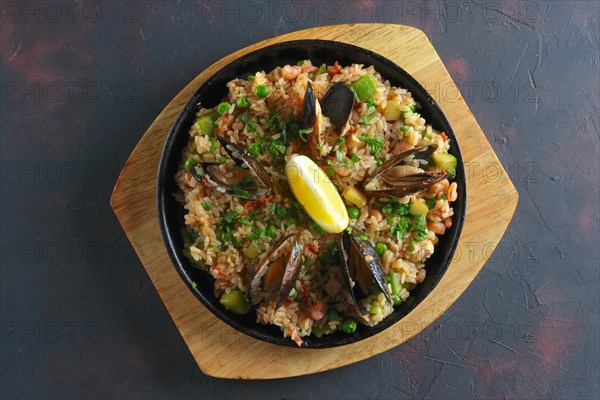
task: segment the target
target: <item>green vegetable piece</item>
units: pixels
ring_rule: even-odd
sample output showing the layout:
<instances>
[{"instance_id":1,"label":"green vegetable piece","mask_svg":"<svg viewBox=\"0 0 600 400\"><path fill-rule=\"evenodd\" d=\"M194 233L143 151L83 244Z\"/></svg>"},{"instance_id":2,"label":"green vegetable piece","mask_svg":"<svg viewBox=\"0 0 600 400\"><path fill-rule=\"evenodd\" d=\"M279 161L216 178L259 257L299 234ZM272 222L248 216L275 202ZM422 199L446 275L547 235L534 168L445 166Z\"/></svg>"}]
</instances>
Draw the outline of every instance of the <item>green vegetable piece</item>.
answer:
<instances>
[{"instance_id":1,"label":"green vegetable piece","mask_svg":"<svg viewBox=\"0 0 600 400\"><path fill-rule=\"evenodd\" d=\"M255 95L259 98L266 98L269 94L269 88L265 85L257 85L255 89Z\"/></svg>"},{"instance_id":2,"label":"green vegetable piece","mask_svg":"<svg viewBox=\"0 0 600 400\"><path fill-rule=\"evenodd\" d=\"M209 202L205 200L201 203L203 208L206 211L210 211L212 208L212 204Z\"/></svg>"},{"instance_id":3,"label":"green vegetable piece","mask_svg":"<svg viewBox=\"0 0 600 400\"><path fill-rule=\"evenodd\" d=\"M437 201L436 197L434 197L426 200L426 204L429 209L431 209L435 207Z\"/></svg>"},{"instance_id":4,"label":"green vegetable piece","mask_svg":"<svg viewBox=\"0 0 600 400\"><path fill-rule=\"evenodd\" d=\"M377 89L377 83L376 79L371 73L364 75L355 82L351 84L351 88L355 93L359 101L363 102L367 102L376 93Z\"/></svg>"},{"instance_id":5,"label":"green vegetable piece","mask_svg":"<svg viewBox=\"0 0 600 400\"><path fill-rule=\"evenodd\" d=\"M323 63L319 68L316 73L316 76L320 75L327 72L327 67L325 63Z\"/></svg>"},{"instance_id":6,"label":"green vegetable piece","mask_svg":"<svg viewBox=\"0 0 600 400\"><path fill-rule=\"evenodd\" d=\"M333 309L328 312L328 314L327 319L330 321L338 321L341 319L341 315L334 309Z\"/></svg>"},{"instance_id":7,"label":"green vegetable piece","mask_svg":"<svg viewBox=\"0 0 600 400\"><path fill-rule=\"evenodd\" d=\"M248 148L248 152L249 152L251 156L256 157L260 154L260 147L258 144L254 143L252 143Z\"/></svg>"},{"instance_id":8,"label":"green vegetable piece","mask_svg":"<svg viewBox=\"0 0 600 400\"><path fill-rule=\"evenodd\" d=\"M323 327L313 326L311 332L317 337L321 337L325 332L325 328Z\"/></svg>"},{"instance_id":9,"label":"green vegetable piece","mask_svg":"<svg viewBox=\"0 0 600 400\"><path fill-rule=\"evenodd\" d=\"M402 119L406 119L408 117L413 115L414 114L413 111L409 111L411 110L403 112L402 112L400 116L401 116Z\"/></svg>"},{"instance_id":10,"label":"green vegetable piece","mask_svg":"<svg viewBox=\"0 0 600 400\"><path fill-rule=\"evenodd\" d=\"M452 154L446 153L436 153L432 156L435 164L439 168L447 173L449 179L453 179L456 175L457 159Z\"/></svg>"},{"instance_id":11,"label":"green vegetable piece","mask_svg":"<svg viewBox=\"0 0 600 400\"><path fill-rule=\"evenodd\" d=\"M305 61L303 60L299 60L296 64L297 66L301 66L303 65Z\"/></svg>"},{"instance_id":12,"label":"green vegetable piece","mask_svg":"<svg viewBox=\"0 0 600 400\"><path fill-rule=\"evenodd\" d=\"M373 304L368 312L372 315L380 314L383 313L383 308L381 305L377 304Z\"/></svg>"},{"instance_id":13,"label":"green vegetable piece","mask_svg":"<svg viewBox=\"0 0 600 400\"><path fill-rule=\"evenodd\" d=\"M356 219L358 218L360 214L360 210L355 206L347 206L347 212L350 219Z\"/></svg>"},{"instance_id":14,"label":"green vegetable piece","mask_svg":"<svg viewBox=\"0 0 600 400\"><path fill-rule=\"evenodd\" d=\"M249 102L246 96L242 96L237 98L235 103L237 108L246 108L249 106Z\"/></svg>"},{"instance_id":15,"label":"green vegetable piece","mask_svg":"<svg viewBox=\"0 0 600 400\"><path fill-rule=\"evenodd\" d=\"M231 105L230 103L226 102L221 102L217 107L217 112L221 115L225 114L229 109Z\"/></svg>"},{"instance_id":16,"label":"green vegetable piece","mask_svg":"<svg viewBox=\"0 0 600 400\"><path fill-rule=\"evenodd\" d=\"M400 305L403 302L399 295L394 295L393 297L392 295L393 304L396 306Z\"/></svg>"},{"instance_id":17,"label":"green vegetable piece","mask_svg":"<svg viewBox=\"0 0 600 400\"><path fill-rule=\"evenodd\" d=\"M405 133L409 131L411 127L406 125L405 125L401 127L401 130Z\"/></svg>"},{"instance_id":18,"label":"green vegetable piece","mask_svg":"<svg viewBox=\"0 0 600 400\"><path fill-rule=\"evenodd\" d=\"M298 224L296 218L292 217L289 217L284 223L285 226L288 227L292 225Z\"/></svg>"},{"instance_id":19,"label":"green vegetable piece","mask_svg":"<svg viewBox=\"0 0 600 400\"><path fill-rule=\"evenodd\" d=\"M277 236L277 227L274 225L269 225L266 229L265 234L266 232L266 235L273 238Z\"/></svg>"},{"instance_id":20,"label":"green vegetable piece","mask_svg":"<svg viewBox=\"0 0 600 400\"><path fill-rule=\"evenodd\" d=\"M343 332L348 333L346 334L351 334L355 332L357 328L357 324L355 320L353 319L348 319L343 322L342 327Z\"/></svg>"},{"instance_id":21,"label":"green vegetable piece","mask_svg":"<svg viewBox=\"0 0 600 400\"><path fill-rule=\"evenodd\" d=\"M184 167L187 172L193 170L196 165L196 164L195 160L192 157L189 157L185 160Z\"/></svg>"},{"instance_id":22,"label":"green vegetable piece","mask_svg":"<svg viewBox=\"0 0 600 400\"><path fill-rule=\"evenodd\" d=\"M249 74L246 78L247 81L251 81L254 80L255 76L250 74L250 76Z\"/></svg>"},{"instance_id":23,"label":"green vegetable piece","mask_svg":"<svg viewBox=\"0 0 600 400\"><path fill-rule=\"evenodd\" d=\"M200 132L207 136L212 137L214 132L216 117L210 114L208 114L198 118L195 123Z\"/></svg>"},{"instance_id":24,"label":"green vegetable piece","mask_svg":"<svg viewBox=\"0 0 600 400\"><path fill-rule=\"evenodd\" d=\"M416 108L416 105L412 105L409 107L412 112L415 112Z\"/></svg>"},{"instance_id":25,"label":"green vegetable piece","mask_svg":"<svg viewBox=\"0 0 600 400\"><path fill-rule=\"evenodd\" d=\"M376 252L378 256L382 257L384 253L388 250L388 247L386 243L382 242L378 242L375 246L375 252Z\"/></svg>"},{"instance_id":26,"label":"green vegetable piece","mask_svg":"<svg viewBox=\"0 0 600 400\"><path fill-rule=\"evenodd\" d=\"M390 284L391 288L392 295L399 295L402 287L401 284L401 277L400 273L395 272L391 272L389 275Z\"/></svg>"},{"instance_id":27,"label":"green vegetable piece","mask_svg":"<svg viewBox=\"0 0 600 400\"><path fill-rule=\"evenodd\" d=\"M415 216L420 216L427 215L427 214L429 210L428 206L424 203L417 201L412 201L410 204L409 213Z\"/></svg>"},{"instance_id":28,"label":"green vegetable piece","mask_svg":"<svg viewBox=\"0 0 600 400\"><path fill-rule=\"evenodd\" d=\"M241 291L236 290L231 292L223 294L220 299L220 303L228 310L233 312L237 314L244 314L248 312L250 308L250 305L246 299Z\"/></svg>"},{"instance_id":29,"label":"green vegetable piece","mask_svg":"<svg viewBox=\"0 0 600 400\"><path fill-rule=\"evenodd\" d=\"M298 293L295 288L292 288L289 294L289 297L294 300L298 298Z\"/></svg>"}]
</instances>

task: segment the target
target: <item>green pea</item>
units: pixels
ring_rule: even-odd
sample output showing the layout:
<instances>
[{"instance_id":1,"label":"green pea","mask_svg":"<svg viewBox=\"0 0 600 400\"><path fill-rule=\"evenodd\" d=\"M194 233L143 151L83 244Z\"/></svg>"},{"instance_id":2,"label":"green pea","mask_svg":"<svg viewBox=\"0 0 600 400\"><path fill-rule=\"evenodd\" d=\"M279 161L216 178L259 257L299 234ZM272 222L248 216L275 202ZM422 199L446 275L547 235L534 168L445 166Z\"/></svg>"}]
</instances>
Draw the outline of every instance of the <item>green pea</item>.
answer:
<instances>
[{"instance_id":1,"label":"green pea","mask_svg":"<svg viewBox=\"0 0 600 400\"><path fill-rule=\"evenodd\" d=\"M246 78L247 81L253 81L255 77L255 76L250 74L250 76L249 74Z\"/></svg>"},{"instance_id":2,"label":"green pea","mask_svg":"<svg viewBox=\"0 0 600 400\"><path fill-rule=\"evenodd\" d=\"M351 319L348 319L343 322L342 327L343 332L348 333L346 334L351 334L355 332L357 328L357 324L355 320Z\"/></svg>"},{"instance_id":3,"label":"green pea","mask_svg":"<svg viewBox=\"0 0 600 400\"><path fill-rule=\"evenodd\" d=\"M375 245L375 250L378 256L379 254L380 258L388 249L387 243L379 242Z\"/></svg>"},{"instance_id":4,"label":"green pea","mask_svg":"<svg viewBox=\"0 0 600 400\"><path fill-rule=\"evenodd\" d=\"M266 229L266 235L273 238L276 236L277 236L277 227L274 225L269 225Z\"/></svg>"},{"instance_id":5,"label":"green pea","mask_svg":"<svg viewBox=\"0 0 600 400\"><path fill-rule=\"evenodd\" d=\"M229 110L230 106L231 106L230 103L226 102L221 102L217 107L217 112L221 115L222 115Z\"/></svg>"},{"instance_id":6,"label":"green pea","mask_svg":"<svg viewBox=\"0 0 600 400\"><path fill-rule=\"evenodd\" d=\"M269 88L265 85L258 85L257 87L256 85L255 93L258 98L266 98L269 94Z\"/></svg>"},{"instance_id":7,"label":"green pea","mask_svg":"<svg viewBox=\"0 0 600 400\"><path fill-rule=\"evenodd\" d=\"M192 157L188 157L185 161L184 166L185 170L188 171L189 171L193 170L196 165L196 163Z\"/></svg>"},{"instance_id":8,"label":"green pea","mask_svg":"<svg viewBox=\"0 0 600 400\"><path fill-rule=\"evenodd\" d=\"M249 102L246 96L242 96L237 98L235 103L238 108L245 108L249 106Z\"/></svg>"},{"instance_id":9,"label":"green pea","mask_svg":"<svg viewBox=\"0 0 600 400\"><path fill-rule=\"evenodd\" d=\"M351 219L356 219L358 218L360 214L360 210L355 206L348 206L347 209L348 215L350 218Z\"/></svg>"}]
</instances>

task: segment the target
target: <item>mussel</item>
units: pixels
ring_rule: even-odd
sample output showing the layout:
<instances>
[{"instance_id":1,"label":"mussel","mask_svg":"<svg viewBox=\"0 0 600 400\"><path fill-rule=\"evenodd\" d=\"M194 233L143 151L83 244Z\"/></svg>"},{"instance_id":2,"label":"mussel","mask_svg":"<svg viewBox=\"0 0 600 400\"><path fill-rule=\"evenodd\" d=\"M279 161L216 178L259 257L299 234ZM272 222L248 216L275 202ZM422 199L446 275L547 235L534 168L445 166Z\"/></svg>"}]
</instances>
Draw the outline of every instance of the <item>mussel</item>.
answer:
<instances>
[{"instance_id":1,"label":"mussel","mask_svg":"<svg viewBox=\"0 0 600 400\"><path fill-rule=\"evenodd\" d=\"M329 89L321 101L321 106L323 115L327 116L332 124L335 132L338 136L342 136L347 129L348 124L354 104L355 94L345 83L338 82Z\"/></svg>"},{"instance_id":2,"label":"mussel","mask_svg":"<svg viewBox=\"0 0 600 400\"><path fill-rule=\"evenodd\" d=\"M271 291L278 286L275 311L281 307L288 296L295 283L302 266L302 247L292 234L286 236L273 246L272 250L268 253L259 261L253 279L252 277L251 287L259 287L265 291ZM291 253L286 251L291 243Z\"/></svg>"},{"instance_id":3,"label":"mussel","mask_svg":"<svg viewBox=\"0 0 600 400\"><path fill-rule=\"evenodd\" d=\"M338 236L338 248L341 268L345 287L349 292L358 312L365 316L369 311L363 305L361 300L367 296L374 282L382 292L388 301L392 301L391 296L388 290L383 269L379 257L376 252L370 241L355 228L353 228L352 233L344 232Z\"/></svg>"},{"instance_id":4,"label":"mussel","mask_svg":"<svg viewBox=\"0 0 600 400\"><path fill-rule=\"evenodd\" d=\"M270 178L264 167L255 159L241 146L228 140L221 136L217 136L218 140L235 164L223 164L216 162L200 162L194 169L194 177L206 186L214 188L219 191L235 196L250 199L255 199L265 197L271 193L272 185Z\"/></svg>"},{"instance_id":5,"label":"mussel","mask_svg":"<svg viewBox=\"0 0 600 400\"><path fill-rule=\"evenodd\" d=\"M315 96L311 83L308 82L305 94L303 106L302 124L304 129L313 129L307 134L309 149L312 156L318 159L327 154L328 150L325 145L325 137L322 125L322 111L319 103Z\"/></svg>"},{"instance_id":6,"label":"mussel","mask_svg":"<svg viewBox=\"0 0 600 400\"><path fill-rule=\"evenodd\" d=\"M347 129L351 113L354 106L354 93L343 83L337 83L330 88L324 96L321 102L317 100L311 83L308 82L305 94L303 107L302 124L304 129L313 129L308 135L308 144L312 156L318 159L326 156L333 148L336 141ZM326 137L322 119L323 115L327 116L333 126L333 135Z\"/></svg>"},{"instance_id":7,"label":"mussel","mask_svg":"<svg viewBox=\"0 0 600 400\"><path fill-rule=\"evenodd\" d=\"M396 196L402 196L423 190L444 179L446 175L445 171L437 172L427 172L420 168L410 165L404 163L407 158L412 155L414 159L426 161L437 148L435 144L412 149L397 155L391 158L385 162L370 175L363 183L363 190L367 196L381 197Z\"/></svg>"}]
</instances>

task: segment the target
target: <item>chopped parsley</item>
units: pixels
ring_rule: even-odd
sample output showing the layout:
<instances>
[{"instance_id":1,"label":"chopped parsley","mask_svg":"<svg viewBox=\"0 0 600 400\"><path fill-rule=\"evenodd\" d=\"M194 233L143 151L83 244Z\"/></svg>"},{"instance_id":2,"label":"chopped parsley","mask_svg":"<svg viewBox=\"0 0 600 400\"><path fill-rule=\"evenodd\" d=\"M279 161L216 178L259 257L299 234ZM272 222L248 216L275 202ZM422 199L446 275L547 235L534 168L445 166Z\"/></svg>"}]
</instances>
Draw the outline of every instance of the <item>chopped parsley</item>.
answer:
<instances>
[{"instance_id":1,"label":"chopped parsley","mask_svg":"<svg viewBox=\"0 0 600 400\"><path fill-rule=\"evenodd\" d=\"M313 128L309 128L307 129L299 129L298 134L299 132L299 136L302 141L307 142L308 138L307 135L313 132Z\"/></svg>"},{"instance_id":2,"label":"chopped parsley","mask_svg":"<svg viewBox=\"0 0 600 400\"><path fill-rule=\"evenodd\" d=\"M442 198L440 199L447 200L448 198L446 193L442 193L440 197Z\"/></svg>"},{"instance_id":3,"label":"chopped parsley","mask_svg":"<svg viewBox=\"0 0 600 400\"><path fill-rule=\"evenodd\" d=\"M398 240L400 240L407 234L410 221L409 217L399 217L396 219L388 222L390 225L390 232L397 237Z\"/></svg>"},{"instance_id":4,"label":"chopped parsley","mask_svg":"<svg viewBox=\"0 0 600 400\"><path fill-rule=\"evenodd\" d=\"M287 212L286 208L284 208L281 204L277 203L274 203L270 205L269 210L270 214L280 219L284 218L286 216Z\"/></svg>"},{"instance_id":5,"label":"chopped parsley","mask_svg":"<svg viewBox=\"0 0 600 400\"><path fill-rule=\"evenodd\" d=\"M437 200L434 196L433 198L427 199L426 202L427 207L430 209L434 208L436 204Z\"/></svg>"},{"instance_id":6,"label":"chopped parsley","mask_svg":"<svg viewBox=\"0 0 600 400\"><path fill-rule=\"evenodd\" d=\"M396 202L387 202L381 209L385 216L403 216L408 214L410 208L409 204L404 204Z\"/></svg>"},{"instance_id":7,"label":"chopped parsley","mask_svg":"<svg viewBox=\"0 0 600 400\"><path fill-rule=\"evenodd\" d=\"M376 112L375 107L375 103L374 99L370 99L367 103L367 108L363 116L362 122L368 125L373 117L375 116Z\"/></svg>"},{"instance_id":8,"label":"chopped parsley","mask_svg":"<svg viewBox=\"0 0 600 400\"><path fill-rule=\"evenodd\" d=\"M368 145L370 149L371 154L373 155L377 155L381 151L385 144L385 142L383 138L378 136L372 137L372 138L365 134L366 135L361 135L359 139Z\"/></svg>"},{"instance_id":9,"label":"chopped parsley","mask_svg":"<svg viewBox=\"0 0 600 400\"><path fill-rule=\"evenodd\" d=\"M410 228L410 232L416 233L412 240L414 242L419 242L427 239L429 232L427 226L426 215L421 215L419 216L413 216L413 223Z\"/></svg>"},{"instance_id":10,"label":"chopped parsley","mask_svg":"<svg viewBox=\"0 0 600 400\"><path fill-rule=\"evenodd\" d=\"M328 176L333 177L336 175L336 172L331 159L328 159L327 162L328 166L329 166L326 172Z\"/></svg>"},{"instance_id":11,"label":"chopped parsley","mask_svg":"<svg viewBox=\"0 0 600 400\"><path fill-rule=\"evenodd\" d=\"M246 114L242 114L240 118L243 123L244 121L245 127L246 129L251 132L256 132L258 126L258 122L255 116L251 120L250 117Z\"/></svg>"},{"instance_id":12,"label":"chopped parsley","mask_svg":"<svg viewBox=\"0 0 600 400\"><path fill-rule=\"evenodd\" d=\"M260 153L260 148L257 143L252 143L248 148L248 153L249 151L250 155L256 158Z\"/></svg>"}]
</instances>

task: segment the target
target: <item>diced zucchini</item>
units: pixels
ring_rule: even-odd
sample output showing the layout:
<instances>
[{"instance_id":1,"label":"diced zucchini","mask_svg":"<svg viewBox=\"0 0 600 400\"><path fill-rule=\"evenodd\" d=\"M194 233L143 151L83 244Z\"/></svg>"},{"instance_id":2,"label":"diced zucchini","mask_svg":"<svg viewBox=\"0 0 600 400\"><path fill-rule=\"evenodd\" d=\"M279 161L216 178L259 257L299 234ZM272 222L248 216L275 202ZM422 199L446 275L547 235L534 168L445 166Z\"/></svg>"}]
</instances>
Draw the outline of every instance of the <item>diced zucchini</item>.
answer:
<instances>
[{"instance_id":1,"label":"diced zucchini","mask_svg":"<svg viewBox=\"0 0 600 400\"><path fill-rule=\"evenodd\" d=\"M319 68L317 71L315 76L317 76L327 72L327 67L325 63L323 63Z\"/></svg>"},{"instance_id":2,"label":"diced zucchini","mask_svg":"<svg viewBox=\"0 0 600 400\"><path fill-rule=\"evenodd\" d=\"M356 81L352 83L351 88L355 93L359 101L363 102L367 101L373 97L377 90L377 83L376 79L371 73L364 75Z\"/></svg>"},{"instance_id":3,"label":"diced zucchini","mask_svg":"<svg viewBox=\"0 0 600 400\"><path fill-rule=\"evenodd\" d=\"M198 118L195 123L200 132L208 136L213 136L214 131L215 127L215 122L218 117L213 114L207 114Z\"/></svg>"},{"instance_id":4,"label":"diced zucchini","mask_svg":"<svg viewBox=\"0 0 600 400\"><path fill-rule=\"evenodd\" d=\"M223 294L220 299L220 303L228 310L233 312L237 314L244 314L248 312L250 308L250 305L246 299L241 291L236 290L231 292Z\"/></svg>"},{"instance_id":5,"label":"diced zucchini","mask_svg":"<svg viewBox=\"0 0 600 400\"><path fill-rule=\"evenodd\" d=\"M448 178L452 179L456 176L457 159L452 155L448 153L437 153L432 156L435 163L437 167L446 172L448 176Z\"/></svg>"},{"instance_id":6,"label":"diced zucchini","mask_svg":"<svg viewBox=\"0 0 600 400\"><path fill-rule=\"evenodd\" d=\"M418 201L414 201L410 203L409 213L415 216L420 216L427 215L429 209L428 208L426 204Z\"/></svg>"},{"instance_id":7,"label":"diced zucchini","mask_svg":"<svg viewBox=\"0 0 600 400\"><path fill-rule=\"evenodd\" d=\"M385 109L383 111L384 118L388 121L398 121L400 118L401 112L402 112L400 108L400 100L398 99L393 99L387 101Z\"/></svg>"},{"instance_id":8,"label":"diced zucchini","mask_svg":"<svg viewBox=\"0 0 600 400\"><path fill-rule=\"evenodd\" d=\"M367 199L365 195L358 189L352 186L349 186L343 191L342 196L348 203L353 204L360 208L364 207L367 203Z\"/></svg>"}]
</instances>

